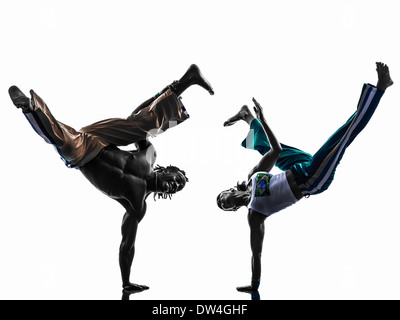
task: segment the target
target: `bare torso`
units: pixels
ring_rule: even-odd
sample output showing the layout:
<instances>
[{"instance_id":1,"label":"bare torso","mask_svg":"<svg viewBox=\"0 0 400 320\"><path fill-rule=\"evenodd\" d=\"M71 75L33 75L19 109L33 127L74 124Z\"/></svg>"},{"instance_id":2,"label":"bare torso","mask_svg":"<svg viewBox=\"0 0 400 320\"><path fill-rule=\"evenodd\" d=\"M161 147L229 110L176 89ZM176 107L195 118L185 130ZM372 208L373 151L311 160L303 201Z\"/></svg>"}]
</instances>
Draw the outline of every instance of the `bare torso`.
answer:
<instances>
[{"instance_id":1,"label":"bare torso","mask_svg":"<svg viewBox=\"0 0 400 320\"><path fill-rule=\"evenodd\" d=\"M111 198L118 200L128 201L131 208L139 212L143 210L144 202L149 193L147 190L147 181L152 179L154 175L153 165L155 161L156 155L153 147L151 145L149 148L132 152L124 151L112 146L104 149L95 159L81 168L82 174L99 190Z\"/></svg>"}]
</instances>

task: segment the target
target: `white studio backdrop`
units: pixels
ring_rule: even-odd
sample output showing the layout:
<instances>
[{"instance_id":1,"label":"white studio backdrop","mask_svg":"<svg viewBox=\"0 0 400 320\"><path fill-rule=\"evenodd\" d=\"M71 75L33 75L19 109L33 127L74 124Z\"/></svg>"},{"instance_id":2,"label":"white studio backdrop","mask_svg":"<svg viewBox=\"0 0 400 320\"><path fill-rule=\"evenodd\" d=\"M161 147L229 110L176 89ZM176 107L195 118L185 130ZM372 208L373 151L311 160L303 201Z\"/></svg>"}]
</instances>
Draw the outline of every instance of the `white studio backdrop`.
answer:
<instances>
[{"instance_id":1,"label":"white studio backdrop","mask_svg":"<svg viewBox=\"0 0 400 320\"><path fill-rule=\"evenodd\" d=\"M249 284L251 276L249 234L246 209L233 213L222 213L215 204L218 193L246 179L248 171L261 159L257 153L239 147L249 128L244 122L229 128L222 127L223 122L254 97L262 104L269 123L280 141L313 154L354 112L364 82L376 83L375 61L382 61L389 65L395 85L388 90L372 120L348 150L338 168L334 183L324 194L307 199L267 220L260 293L262 299L400 299L400 285L398 249L400 224L397 182L400 178L396 163L400 155L397 147L399 110L400 51L397 41L398 22L396 1L203 1L41 1L5 0L0 3L0 102L2 109L0 132L2 143L0 165L2 173L0 215L0 299L121 299L121 285L118 256L123 208L91 186L79 172L65 167L53 148L36 135L21 113L11 103L6 90L14 83L27 93L32 88L46 101L57 119L78 129L104 118L128 116L135 107L184 73L191 63L197 63L213 85L216 95L212 96L197 86L183 93L183 101L191 116L188 121L152 140L158 152L157 164L178 166L186 171L190 181L186 188L170 200L148 201L148 213L139 227L131 281L150 286L149 291L134 296L130 299L250 299L249 295L237 293L234 287Z\"/></svg>"}]
</instances>

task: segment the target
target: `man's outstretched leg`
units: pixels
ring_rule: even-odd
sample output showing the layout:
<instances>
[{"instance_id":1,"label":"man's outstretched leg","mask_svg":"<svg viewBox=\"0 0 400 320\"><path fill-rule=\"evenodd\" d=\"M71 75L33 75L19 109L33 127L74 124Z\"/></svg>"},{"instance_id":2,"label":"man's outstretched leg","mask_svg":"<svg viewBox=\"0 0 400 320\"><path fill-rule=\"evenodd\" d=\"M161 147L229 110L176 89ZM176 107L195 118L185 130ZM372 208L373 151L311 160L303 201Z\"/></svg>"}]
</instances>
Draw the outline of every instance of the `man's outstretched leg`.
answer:
<instances>
[{"instance_id":1,"label":"man's outstretched leg","mask_svg":"<svg viewBox=\"0 0 400 320\"><path fill-rule=\"evenodd\" d=\"M364 84L356 111L341 128L338 129L314 155L309 163L296 164L290 169L294 176L298 186L304 196L321 193L327 190L333 180L338 165L347 149L369 122L377 108L381 99L384 94L386 89L391 86L393 82L390 76L389 69L384 63L377 63L378 81L376 86L369 84Z\"/></svg>"},{"instance_id":2,"label":"man's outstretched leg","mask_svg":"<svg viewBox=\"0 0 400 320\"><path fill-rule=\"evenodd\" d=\"M214 94L212 87L202 74L198 66L193 64L182 77L179 81L174 82L166 88L159 94L144 103L138 108L126 119L116 118L104 120L83 128L80 131L100 137L111 144L122 146L128 145L132 143L136 143L164 132L170 128L175 126L190 118L179 97L188 88L193 85L198 85L207 90L210 94ZM145 106L148 102L154 100L151 104Z\"/></svg>"},{"instance_id":3,"label":"man's outstretched leg","mask_svg":"<svg viewBox=\"0 0 400 320\"><path fill-rule=\"evenodd\" d=\"M141 110L149 106L153 102L161 95L165 93L169 88L173 92L179 97L183 92L193 85L198 85L205 89L212 95L215 95L212 87L208 80L204 77L200 70L198 66L194 64L192 64L183 76L178 81L174 81L154 96L144 102L133 111L132 114L133 115L137 113Z\"/></svg>"},{"instance_id":4,"label":"man's outstretched leg","mask_svg":"<svg viewBox=\"0 0 400 320\"><path fill-rule=\"evenodd\" d=\"M91 160L105 147L109 144L98 137L80 133L73 128L55 119L44 101L31 89L31 98L28 98L17 86L12 86L9 90L10 97L16 107L22 109L24 115L31 125L37 134L41 136L46 142L53 145L68 167L74 167L83 165Z\"/></svg>"}]
</instances>

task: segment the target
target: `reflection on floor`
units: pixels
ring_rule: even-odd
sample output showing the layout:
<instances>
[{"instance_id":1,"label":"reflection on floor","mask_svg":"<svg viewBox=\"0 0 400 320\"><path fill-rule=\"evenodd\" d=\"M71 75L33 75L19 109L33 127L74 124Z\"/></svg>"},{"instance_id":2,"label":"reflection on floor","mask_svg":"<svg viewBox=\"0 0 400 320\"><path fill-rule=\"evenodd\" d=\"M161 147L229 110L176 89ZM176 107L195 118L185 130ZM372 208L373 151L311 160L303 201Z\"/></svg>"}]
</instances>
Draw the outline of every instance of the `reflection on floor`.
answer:
<instances>
[{"instance_id":1,"label":"reflection on floor","mask_svg":"<svg viewBox=\"0 0 400 320\"><path fill-rule=\"evenodd\" d=\"M132 294L136 294L140 292L129 292L125 290L122 291L122 296L121 300L129 301ZM248 292L244 292L242 293L250 294L251 298L251 300L261 300L261 297L259 292L258 290L256 291Z\"/></svg>"}]
</instances>

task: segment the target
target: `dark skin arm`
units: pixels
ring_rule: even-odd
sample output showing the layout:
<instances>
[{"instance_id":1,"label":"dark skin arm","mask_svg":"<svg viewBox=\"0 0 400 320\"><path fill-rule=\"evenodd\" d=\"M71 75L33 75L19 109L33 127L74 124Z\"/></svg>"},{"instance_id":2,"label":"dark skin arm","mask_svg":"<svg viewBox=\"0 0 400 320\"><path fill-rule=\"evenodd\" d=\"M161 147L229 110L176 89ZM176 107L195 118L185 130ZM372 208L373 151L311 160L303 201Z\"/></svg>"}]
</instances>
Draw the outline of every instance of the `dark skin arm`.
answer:
<instances>
[{"instance_id":1,"label":"dark skin arm","mask_svg":"<svg viewBox=\"0 0 400 320\"><path fill-rule=\"evenodd\" d=\"M119 261L122 279L122 285L125 291L130 292L139 292L148 289L148 287L131 283L130 280L131 268L132 264L135 254L135 242L139 223L143 218L145 214L146 210L145 204L140 213L129 206L129 202L125 200L118 200L123 206L128 208L128 209L123 218L121 229L122 237L119 253Z\"/></svg>"},{"instance_id":2,"label":"dark skin arm","mask_svg":"<svg viewBox=\"0 0 400 320\"><path fill-rule=\"evenodd\" d=\"M248 220L249 224L251 233L251 237L252 263L252 280L259 281L261 277L261 257L265 232L265 224L266 216L262 215L255 211L249 209Z\"/></svg>"},{"instance_id":3,"label":"dark skin arm","mask_svg":"<svg viewBox=\"0 0 400 320\"><path fill-rule=\"evenodd\" d=\"M248 217L248 221L250 229L250 241L252 253L252 283L259 283L261 276L261 258L263 246L264 237L265 233L265 220L268 217L252 210L249 210ZM245 292L253 292L258 290L258 286L254 288L251 284L250 286L238 287L238 291Z\"/></svg>"},{"instance_id":4,"label":"dark skin arm","mask_svg":"<svg viewBox=\"0 0 400 320\"><path fill-rule=\"evenodd\" d=\"M265 172L270 172L274 166L280 155L282 151L282 148L278 140L268 125L263 112L263 109L259 103L253 98L253 101L255 105L254 110L258 119L262 125L268 139L271 147L270 151L265 154L257 165L251 170L249 174L249 178L258 172L264 171Z\"/></svg>"}]
</instances>

